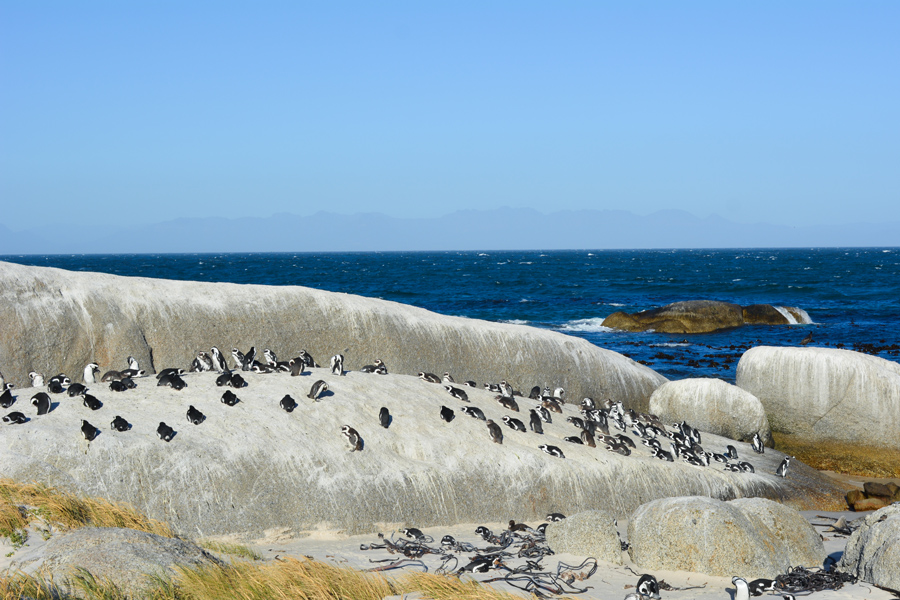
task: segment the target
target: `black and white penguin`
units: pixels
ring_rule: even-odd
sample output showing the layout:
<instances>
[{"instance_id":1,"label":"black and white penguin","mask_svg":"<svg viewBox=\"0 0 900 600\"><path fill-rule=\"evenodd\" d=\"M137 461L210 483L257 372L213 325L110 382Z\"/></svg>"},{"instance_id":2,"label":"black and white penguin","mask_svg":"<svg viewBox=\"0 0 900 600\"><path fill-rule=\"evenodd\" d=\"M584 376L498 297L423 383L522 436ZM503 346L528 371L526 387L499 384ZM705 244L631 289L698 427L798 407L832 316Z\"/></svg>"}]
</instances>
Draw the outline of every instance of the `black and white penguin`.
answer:
<instances>
[{"instance_id":1,"label":"black and white penguin","mask_svg":"<svg viewBox=\"0 0 900 600\"><path fill-rule=\"evenodd\" d=\"M379 421L381 426L386 429L390 426L392 419L389 410L385 407L381 407L379 414Z\"/></svg>"},{"instance_id":2,"label":"black and white penguin","mask_svg":"<svg viewBox=\"0 0 900 600\"><path fill-rule=\"evenodd\" d=\"M731 460L736 460L739 458L738 453L736 449L733 445L727 445L725 455Z\"/></svg>"},{"instance_id":3,"label":"black and white penguin","mask_svg":"<svg viewBox=\"0 0 900 600\"><path fill-rule=\"evenodd\" d=\"M560 404L556 401L552 399L543 399L541 406L546 409L552 412L556 412L557 413L562 414L562 410Z\"/></svg>"},{"instance_id":4,"label":"black and white penguin","mask_svg":"<svg viewBox=\"0 0 900 600\"><path fill-rule=\"evenodd\" d=\"M62 394L65 390L61 382L55 379L51 379L48 384L48 391L53 394Z\"/></svg>"},{"instance_id":5,"label":"black and white penguin","mask_svg":"<svg viewBox=\"0 0 900 600\"><path fill-rule=\"evenodd\" d=\"M462 412L467 415L474 418L482 420L487 420L484 414L477 406L466 406L462 408Z\"/></svg>"},{"instance_id":6,"label":"black and white penguin","mask_svg":"<svg viewBox=\"0 0 900 600\"><path fill-rule=\"evenodd\" d=\"M519 412L519 407L516 401L512 397L508 396L497 396L496 398L501 405L505 408L512 411Z\"/></svg>"},{"instance_id":7,"label":"black and white penguin","mask_svg":"<svg viewBox=\"0 0 900 600\"><path fill-rule=\"evenodd\" d=\"M570 416L566 418L566 422L568 422L572 424L579 429L585 429L585 424L582 418L574 417L575 416Z\"/></svg>"},{"instance_id":8,"label":"black and white penguin","mask_svg":"<svg viewBox=\"0 0 900 600\"><path fill-rule=\"evenodd\" d=\"M165 368L156 375L156 379L159 379L165 376L177 375L179 376L184 374L184 369L176 368Z\"/></svg>"},{"instance_id":9,"label":"black and white penguin","mask_svg":"<svg viewBox=\"0 0 900 600\"><path fill-rule=\"evenodd\" d=\"M564 441L575 444L582 445L583 445L583 443L580 437L576 436L566 436L568 437L564 437Z\"/></svg>"},{"instance_id":10,"label":"black and white penguin","mask_svg":"<svg viewBox=\"0 0 900 600\"><path fill-rule=\"evenodd\" d=\"M138 386L137 385L130 377L126 377L121 380L121 382L125 387L127 389L134 389Z\"/></svg>"},{"instance_id":11,"label":"black and white penguin","mask_svg":"<svg viewBox=\"0 0 900 600\"><path fill-rule=\"evenodd\" d=\"M245 371L249 371L254 362L256 356L256 352L255 347L251 347L248 351L244 356L241 365L241 370Z\"/></svg>"},{"instance_id":12,"label":"black and white penguin","mask_svg":"<svg viewBox=\"0 0 900 600\"><path fill-rule=\"evenodd\" d=\"M104 383L114 381L118 381L125 377L120 371L114 370L110 370L103 374L100 381Z\"/></svg>"},{"instance_id":13,"label":"black and white penguin","mask_svg":"<svg viewBox=\"0 0 900 600\"><path fill-rule=\"evenodd\" d=\"M649 574L644 574L639 579L636 588L637 593L642 597L650 598L654 600L660 600L659 585L655 577Z\"/></svg>"},{"instance_id":14,"label":"black and white penguin","mask_svg":"<svg viewBox=\"0 0 900 600\"><path fill-rule=\"evenodd\" d=\"M353 428L345 424L341 429L342 434L350 447L349 451L352 452L362 450L362 440L357 431Z\"/></svg>"},{"instance_id":15,"label":"black and white penguin","mask_svg":"<svg viewBox=\"0 0 900 600\"><path fill-rule=\"evenodd\" d=\"M323 380L318 380L314 382L307 396L310 400L316 401L320 398L323 393L329 389L327 383Z\"/></svg>"},{"instance_id":16,"label":"black and white penguin","mask_svg":"<svg viewBox=\"0 0 900 600\"><path fill-rule=\"evenodd\" d=\"M202 412L198 410L192 405L190 405L186 413L187 421L195 425L199 425L207 418Z\"/></svg>"},{"instance_id":17,"label":"black and white penguin","mask_svg":"<svg viewBox=\"0 0 900 600\"><path fill-rule=\"evenodd\" d=\"M634 441L628 436L624 434L617 434L615 437L619 440L621 444L625 445L631 448L636 448Z\"/></svg>"},{"instance_id":18,"label":"black and white penguin","mask_svg":"<svg viewBox=\"0 0 900 600\"><path fill-rule=\"evenodd\" d=\"M8 424L22 424L26 423L29 419L22 413L17 411L13 411L2 417L2 421Z\"/></svg>"},{"instance_id":19,"label":"black and white penguin","mask_svg":"<svg viewBox=\"0 0 900 600\"><path fill-rule=\"evenodd\" d=\"M173 438L176 432L169 426L165 422L160 422L157 430L157 434L160 439L169 443Z\"/></svg>"},{"instance_id":20,"label":"black and white penguin","mask_svg":"<svg viewBox=\"0 0 900 600\"><path fill-rule=\"evenodd\" d=\"M500 426L496 424L493 420L487 420L486 424L491 438L494 443L501 444L503 443L503 434Z\"/></svg>"},{"instance_id":21,"label":"black and white penguin","mask_svg":"<svg viewBox=\"0 0 900 600\"><path fill-rule=\"evenodd\" d=\"M794 457L785 456L781 463L775 472L775 475L780 477L785 478L789 466L790 460Z\"/></svg>"},{"instance_id":22,"label":"black and white penguin","mask_svg":"<svg viewBox=\"0 0 900 600\"><path fill-rule=\"evenodd\" d=\"M539 400L541 396L541 390L540 386L534 386L531 390L529 394L529 399L535 400Z\"/></svg>"},{"instance_id":23,"label":"black and white penguin","mask_svg":"<svg viewBox=\"0 0 900 600\"><path fill-rule=\"evenodd\" d=\"M383 361L376 359L373 364L369 365L364 365L360 370L361 372L368 373L374 373L384 366Z\"/></svg>"},{"instance_id":24,"label":"black and white penguin","mask_svg":"<svg viewBox=\"0 0 900 600\"><path fill-rule=\"evenodd\" d=\"M83 397L83 405L87 408L93 411L98 410L102 407L102 403L99 399L94 396L86 393Z\"/></svg>"},{"instance_id":25,"label":"black and white penguin","mask_svg":"<svg viewBox=\"0 0 900 600\"><path fill-rule=\"evenodd\" d=\"M43 375L37 372L32 371L28 374L31 381L31 387L44 387L44 379Z\"/></svg>"},{"instance_id":26,"label":"black and white penguin","mask_svg":"<svg viewBox=\"0 0 900 600\"><path fill-rule=\"evenodd\" d=\"M467 402L469 401L467 393L461 389L448 384L443 386L445 390L447 390L450 395L459 400Z\"/></svg>"},{"instance_id":27,"label":"black and white penguin","mask_svg":"<svg viewBox=\"0 0 900 600\"><path fill-rule=\"evenodd\" d=\"M129 388L119 380L115 380L110 382L109 387L110 390L116 392L123 392L128 390Z\"/></svg>"},{"instance_id":28,"label":"black and white penguin","mask_svg":"<svg viewBox=\"0 0 900 600\"><path fill-rule=\"evenodd\" d=\"M454 379L453 378L449 372L444 372L442 378L442 382L445 384L450 384L454 383Z\"/></svg>"},{"instance_id":29,"label":"black and white penguin","mask_svg":"<svg viewBox=\"0 0 900 600\"><path fill-rule=\"evenodd\" d=\"M319 368L319 366L310 353L304 349L300 349L299 355L303 360L305 364L308 368Z\"/></svg>"},{"instance_id":30,"label":"black and white penguin","mask_svg":"<svg viewBox=\"0 0 900 600\"><path fill-rule=\"evenodd\" d=\"M654 447L652 450L653 457L670 462L674 462L674 458L672 453L665 451L658 447Z\"/></svg>"},{"instance_id":31,"label":"black and white penguin","mask_svg":"<svg viewBox=\"0 0 900 600\"><path fill-rule=\"evenodd\" d=\"M732 582L736 589L732 600L749 600L750 596L749 587L747 581L740 577L733 577Z\"/></svg>"},{"instance_id":32,"label":"black and white penguin","mask_svg":"<svg viewBox=\"0 0 900 600\"><path fill-rule=\"evenodd\" d=\"M60 373L50 378L50 382L56 381L57 382L64 386L67 386L72 383L70 378L68 378L64 373Z\"/></svg>"},{"instance_id":33,"label":"black and white penguin","mask_svg":"<svg viewBox=\"0 0 900 600\"><path fill-rule=\"evenodd\" d=\"M73 383L67 388L66 392L69 397L73 397L83 395L88 391L87 387L79 383Z\"/></svg>"},{"instance_id":34,"label":"black and white penguin","mask_svg":"<svg viewBox=\"0 0 900 600\"><path fill-rule=\"evenodd\" d=\"M409 538L417 540L420 540L426 537L420 529L416 528L401 528L398 532Z\"/></svg>"},{"instance_id":35,"label":"black and white penguin","mask_svg":"<svg viewBox=\"0 0 900 600\"><path fill-rule=\"evenodd\" d=\"M211 356L205 352L201 351L197 355L195 359L198 367L198 371L202 372L211 371L214 369L214 365L213 360Z\"/></svg>"},{"instance_id":36,"label":"black and white penguin","mask_svg":"<svg viewBox=\"0 0 900 600\"><path fill-rule=\"evenodd\" d=\"M49 413L51 406L51 400L49 395L44 392L39 392L33 396L30 403L37 408L37 415L45 415Z\"/></svg>"},{"instance_id":37,"label":"black and white penguin","mask_svg":"<svg viewBox=\"0 0 900 600\"><path fill-rule=\"evenodd\" d=\"M530 409L530 417L529 426L531 430L535 433L539 434L543 434L542 421L538 413L535 409Z\"/></svg>"},{"instance_id":38,"label":"black and white penguin","mask_svg":"<svg viewBox=\"0 0 900 600\"><path fill-rule=\"evenodd\" d=\"M418 377L424 381L431 383L441 383L441 378L436 375L432 373L426 372L419 372Z\"/></svg>"},{"instance_id":39,"label":"black and white penguin","mask_svg":"<svg viewBox=\"0 0 900 600\"><path fill-rule=\"evenodd\" d=\"M524 432L528 432L524 424L521 420L510 417L506 415L502 417L503 422L509 427L514 430Z\"/></svg>"},{"instance_id":40,"label":"black and white penguin","mask_svg":"<svg viewBox=\"0 0 900 600\"><path fill-rule=\"evenodd\" d=\"M455 418L455 414L453 410L447 407L442 405L440 411L440 418L446 422L449 423Z\"/></svg>"},{"instance_id":41,"label":"black and white penguin","mask_svg":"<svg viewBox=\"0 0 900 600\"><path fill-rule=\"evenodd\" d=\"M263 355L265 360L268 365L275 367L278 363L277 356L275 352L268 348L263 349Z\"/></svg>"},{"instance_id":42,"label":"black and white penguin","mask_svg":"<svg viewBox=\"0 0 900 600\"><path fill-rule=\"evenodd\" d=\"M542 406L535 409L537 413L541 419L544 423L552 423L551 415L548 409Z\"/></svg>"},{"instance_id":43,"label":"black and white penguin","mask_svg":"<svg viewBox=\"0 0 900 600\"><path fill-rule=\"evenodd\" d=\"M342 376L344 372L343 366L344 358L342 354L337 354L331 357L330 364L332 374Z\"/></svg>"},{"instance_id":44,"label":"black and white penguin","mask_svg":"<svg viewBox=\"0 0 900 600\"><path fill-rule=\"evenodd\" d=\"M478 386L477 385L476 382L471 380L466 380L468 381L464 381L463 384L465 386L474 388Z\"/></svg>"},{"instance_id":45,"label":"black and white penguin","mask_svg":"<svg viewBox=\"0 0 900 600\"><path fill-rule=\"evenodd\" d=\"M289 413L293 411L298 405L296 401L289 395L285 395L279 402L279 406L284 410Z\"/></svg>"},{"instance_id":46,"label":"black and white penguin","mask_svg":"<svg viewBox=\"0 0 900 600\"><path fill-rule=\"evenodd\" d=\"M223 394L221 398L222 403L232 407L236 405L240 401L238 397L230 390L226 390Z\"/></svg>"},{"instance_id":47,"label":"black and white penguin","mask_svg":"<svg viewBox=\"0 0 900 600\"><path fill-rule=\"evenodd\" d=\"M128 363L128 368L136 371L140 370L139 364L137 360L137 359L132 356L128 356L126 359L127 365Z\"/></svg>"},{"instance_id":48,"label":"black and white penguin","mask_svg":"<svg viewBox=\"0 0 900 600\"><path fill-rule=\"evenodd\" d=\"M143 370L125 369L119 372L123 375L123 381L125 378L144 377L147 373Z\"/></svg>"},{"instance_id":49,"label":"black and white penguin","mask_svg":"<svg viewBox=\"0 0 900 600\"><path fill-rule=\"evenodd\" d=\"M117 415L111 423L111 428L116 431L121 432L125 432L131 429L131 424L126 420L120 416Z\"/></svg>"},{"instance_id":50,"label":"black and white penguin","mask_svg":"<svg viewBox=\"0 0 900 600\"><path fill-rule=\"evenodd\" d=\"M97 383L96 376L100 371L99 365L92 362L84 367L83 374L83 380L85 384L93 384Z\"/></svg>"},{"instance_id":51,"label":"black and white penguin","mask_svg":"<svg viewBox=\"0 0 900 600\"><path fill-rule=\"evenodd\" d=\"M159 377L157 386L166 386L171 387L176 390L181 390L187 387L187 383L177 374L172 373Z\"/></svg>"},{"instance_id":52,"label":"black and white penguin","mask_svg":"<svg viewBox=\"0 0 900 600\"><path fill-rule=\"evenodd\" d=\"M226 371L217 377L216 381L216 385L220 387L224 386L229 385L231 380L232 374L230 371Z\"/></svg>"},{"instance_id":53,"label":"black and white penguin","mask_svg":"<svg viewBox=\"0 0 900 600\"><path fill-rule=\"evenodd\" d=\"M551 513L546 516L546 520L552 522L559 522L567 518L563 513Z\"/></svg>"},{"instance_id":54,"label":"black and white penguin","mask_svg":"<svg viewBox=\"0 0 900 600\"><path fill-rule=\"evenodd\" d=\"M752 596L761 596L765 592L775 591L776 580L761 578L760 579L756 579L748 583L749 591Z\"/></svg>"},{"instance_id":55,"label":"black and white penguin","mask_svg":"<svg viewBox=\"0 0 900 600\"><path fill-rule=\"evenodd\" d=\"M228 383L230 387L238 389L240 388L247 387L247 383L240 374L235 373L230 376Z\"/></svg>"},{"instance_id":56,"label":"black and white penguin","mask_svg":"<svg viewBox=\"0 0 900 600\"><path fill-rule=\"evenodd\" d=\"M551 445L543 444L538 446L542 451L552 456L560 458L565 458L563 451L558 447Z\"/></svg>"},{"instance_id":57,"label":"black and white penguin","mask_svg":"<svg viewBox=\"0 0 900 600\"><path fill-rule=\"evenodd\" d=\"M210 351L213 364L214 370L222 372L226 372L229 371L226 360L225 359L221 352L217 347L213 346Z\"/></svg>"},{"instance_id":58,"label":"black and white penguin","mask_svg":"<svg viewBox=\"0 0 900 600\"><path fill-rule=\"evenodd\" d=\"M565 403L565 389L561 387L556 387L553 392L553 397L558 400L562 403Z\"/></svg>"},{"instance_id":59,"label":"black and white penguin","mask_svg":"<svg viewBox=\"0 0 900 600\"><path fill-rule=\"evenodd\" d=\"M12 406L16 399L13 395L11 390L14 386L10 383L4 383L3 386L3 391L0 395L0 405L3 409L7 409Z\"/></svg>"},{"instance_id":60,"label":"black and white penguin","mask_svg":"<svg viewBox=\"0 0 900 600\"><path fill-rule=\"evenodd\" d=\"M591 432L585 429L580 433L580 437L583 443L588 446L593 448L597 446L595 442L594 437Z\"/></svg>"},{"instance_id":61,"label":"black and white penguin","mask_svg":"<svg viewBox=\"0 0 900 600\"><path fill-rule=\"evenodd\" d=\"M289 361L290 370L291 376L301 376L304 372L306 366L305 363L301 357L295 357Z\"/></svg>"},{"instance_id":62,"label":"black and white penguin","mask_svg":"<svg viewBox=\"0 0 900 600\"><path fill-rule=\"evenodd\" d=\"M82 420L81 431L86 441L91 442L100 434L100 430L85 420Z\"/></svg>"},{"instance_id":63,"label":"black and white penguin","mask_svg":"<svg viewBox=\"0 0 900 600\"><path fill-rule=\"evenodd\" d=\"M758 432L756 432L753 436L751 444L752 448L756 453L760 454L764 454L764 445Z\"/></svg>"},{"instance_id":64,"label":"black and white penguin","mask_svg":"<svg viewBox=\"0 0 900 600\"><path fill-rule=\"evenodd\" d=\"M243 366L245 360L245 356L238 348L234 347L232 350L232 356L235 362L235 369L241 369Z\"/></svg>"},{"instance_id":65,"label":"black and white penguin","mask_svg":"<svg viewBox=\"0 0 900 600\"><path fill-rule=\"evenodd\" d=\"M752 464L751 464L747 462L739 462L738 466L742 472L755 473L755 469Z\"/></svg>"},{"instance_id":66,"label":"black and white penguin","mask_svg":"<svg viewBox=\"0 0 900 600\"><path fill-rule=\"evenodd\" d=\"M508 397L512 397L514 391L512 387L506 380L502 380L498 385L500 389L501 394Z\"/></svg>"}]
</instances>

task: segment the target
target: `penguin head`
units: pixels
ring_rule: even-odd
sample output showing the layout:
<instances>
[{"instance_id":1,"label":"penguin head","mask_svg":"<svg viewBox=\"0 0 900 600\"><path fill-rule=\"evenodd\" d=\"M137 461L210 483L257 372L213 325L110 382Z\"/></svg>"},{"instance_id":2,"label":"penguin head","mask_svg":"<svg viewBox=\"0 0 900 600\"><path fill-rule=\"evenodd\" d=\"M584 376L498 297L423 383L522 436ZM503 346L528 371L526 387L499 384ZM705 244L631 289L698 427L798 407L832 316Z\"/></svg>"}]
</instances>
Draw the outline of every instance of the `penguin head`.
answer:
<instances>
[{"instance_id":1,"label":"penguin head","mask_svg":"<svg viewBox=\"0 0 900 600\"><path fill-rule=\"evenodd\" d=\"M650 597L654 600L660 600L659 587L658 583L655 577L649 574L643 574L640 578L636 587L638 593L642 596Z\"/></svg>"}]
</instances>

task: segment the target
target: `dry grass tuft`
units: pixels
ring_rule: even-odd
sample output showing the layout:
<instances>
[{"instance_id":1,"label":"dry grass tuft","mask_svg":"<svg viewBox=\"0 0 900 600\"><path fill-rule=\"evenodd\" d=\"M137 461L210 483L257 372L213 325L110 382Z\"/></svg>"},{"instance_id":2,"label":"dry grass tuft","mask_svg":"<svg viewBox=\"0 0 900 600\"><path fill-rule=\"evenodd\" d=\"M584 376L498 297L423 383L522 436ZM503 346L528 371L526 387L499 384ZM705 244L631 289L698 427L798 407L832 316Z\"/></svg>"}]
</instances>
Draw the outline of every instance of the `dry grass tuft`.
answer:
<instances>
[{"instance_id":1,"label":"dry grass tuft","mask_svg":"<svg viewBox=\"0 0 900 600\"><path fill-rule=\"evenodd\" d=\"M803 462L816 469L833 471L844 474L884 478L893 478L900 477L900 450L878 447L860 446L845 442L833 441L826 443L808 441L793 435L773 432L773 438L777 450L796 457Z\"/></svg>"},{"instance_id":2,"label":"dry grass tuft","mask_svg":"<svg viewBox=\"0 0 900 600\"><path fill-rule=\"evenodd\" d=\"M86 526L101 527L117 527L134 529L168 537L174 537L174 533L168 524L150 519L129 505L122 503L115 503L99 498L84 498L40 484L21 484L8 479L0 479L0 520L0 529L12 515L14 511L6 507L12 507L24 512L23 517L28 522L37 517L66 528L77 528Z\"/></svg>"},{"instance_id":3,"label":"dry grass tuft","mask_svg":"<svg viewBox=\"0 0 900 600\"><path fill-rule=\"evenodd\" d=\"M60 596L53 592L52 582L48 582L39 577L34 577L18 573L20 574L16 574L0 576L0 600L22 600L26 598L34 600L57 600Z\"/></svg>"},{"instance_id":4,"label":"dry grass tuft","mask_svg":"<svg viewBox=\"0 0 900 600\"><path fill-rule=\"evenodd\" d=\"M494 589L473 580L463 581L457 577L423 573L408 574L398 583L404 593L420 592L427 598L434 600L521 600L521 596Z\"/></svg>"},{"instance_id":5,"label":"dry grass tuft","mask_svg":"<svg viewBox=\"0 0 900 600\"><path fill-rule=\"evenodd\" d=\"M263 557L252 549L244 545L234 543L222 542L211 540L201 540L196 543L206 549L217 553L230 555L257 561L262 560Z\"/></svg>"}]
</instances>

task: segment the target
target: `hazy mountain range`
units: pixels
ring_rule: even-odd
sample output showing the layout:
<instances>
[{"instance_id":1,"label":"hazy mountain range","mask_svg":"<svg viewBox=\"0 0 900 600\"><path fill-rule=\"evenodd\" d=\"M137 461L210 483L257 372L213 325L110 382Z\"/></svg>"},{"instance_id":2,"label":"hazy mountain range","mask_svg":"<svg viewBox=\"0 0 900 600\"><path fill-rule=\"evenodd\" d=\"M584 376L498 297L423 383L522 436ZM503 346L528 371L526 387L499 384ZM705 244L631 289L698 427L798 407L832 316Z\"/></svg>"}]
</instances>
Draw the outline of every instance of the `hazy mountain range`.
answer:
<instances>
[{"instance_id":1,"label":"hazy mountain range","mask_svg":"<svg viewBox=\"0 0 900 600\"><path fill-rule=\"evenodd\" d=\"M376 213L345 215L323 212L305 216L282 213L266 217L227 218L223 217L183 218L147 225L124 224L114 229L88 228L35 229L16 233L0 224L0 254L279 252L556 249L742 248L761 247L900 247L900 223L854 223L824 226L788 226L736 223L717 216L699 218L680 210L664 210L643 217L623 210L562 211L544 214L532 209L501 208L481 211L462 210L437 218L398 218Z\"/></svg>"}]
</instances>

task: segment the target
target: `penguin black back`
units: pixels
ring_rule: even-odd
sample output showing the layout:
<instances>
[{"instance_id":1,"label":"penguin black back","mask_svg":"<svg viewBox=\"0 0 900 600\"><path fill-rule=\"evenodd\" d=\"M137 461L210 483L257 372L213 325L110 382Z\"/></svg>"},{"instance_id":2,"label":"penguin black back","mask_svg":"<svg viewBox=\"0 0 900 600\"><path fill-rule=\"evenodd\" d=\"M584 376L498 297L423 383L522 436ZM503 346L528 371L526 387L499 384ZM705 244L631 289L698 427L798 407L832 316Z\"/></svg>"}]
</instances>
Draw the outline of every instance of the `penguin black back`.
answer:
<instances>
[{"instance_id":1,"label":"penguin black back","mask_svg":"<svg viewBox=\"0 0 900 600\"><path fill-rule=\"evenodd\" d=\"M390 425L392 420L392 416L390 415L389 410L385 407L381 407L379 414L379 420L382 427L387 429Z\"/></svg>"}]
</instances>

